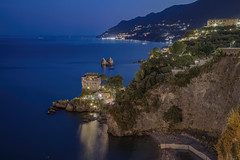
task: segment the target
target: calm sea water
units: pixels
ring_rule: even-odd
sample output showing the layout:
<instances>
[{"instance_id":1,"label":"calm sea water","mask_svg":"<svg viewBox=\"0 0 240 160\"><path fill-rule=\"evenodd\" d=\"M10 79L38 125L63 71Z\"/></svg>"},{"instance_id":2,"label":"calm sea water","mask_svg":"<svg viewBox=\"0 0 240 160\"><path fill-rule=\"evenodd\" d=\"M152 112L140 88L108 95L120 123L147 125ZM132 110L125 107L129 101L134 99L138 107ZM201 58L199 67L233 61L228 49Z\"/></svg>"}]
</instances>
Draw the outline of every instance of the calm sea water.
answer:
<instances>
[{"instance_id":1,"label":"calm sea water","mask_svg":"<svg viewBox=\"0 0 240 160\"><path fill-rule=\"evenodd\" d=\"M0 37L0 107L1 111L0 120L0 160L42 160L46 159L63 160L138 160L158 159L158 151L157 144L149 137L114 137L107 134L106 126L100 127L97 121L86 124L81 123L83 114L75 113L69 113L62 111L50 116L46 114L47 109L53 101L60 99L71 99L79 95L81 91L81 77L88 72L96 72L110 76L121 74L124 79L124 85L128 84L134 76L140 65L132 63L134 61L148 58L148 51L156 46L160 47L164 44L156 43L149 43L145 45L137 41L102 40L89 37L38 37L34 38L10 37ZM115 70L109 70L109 68L101 68L100 63L102 57L112 57L116 65L114 66Z\"/></svg>"}]
</instances>

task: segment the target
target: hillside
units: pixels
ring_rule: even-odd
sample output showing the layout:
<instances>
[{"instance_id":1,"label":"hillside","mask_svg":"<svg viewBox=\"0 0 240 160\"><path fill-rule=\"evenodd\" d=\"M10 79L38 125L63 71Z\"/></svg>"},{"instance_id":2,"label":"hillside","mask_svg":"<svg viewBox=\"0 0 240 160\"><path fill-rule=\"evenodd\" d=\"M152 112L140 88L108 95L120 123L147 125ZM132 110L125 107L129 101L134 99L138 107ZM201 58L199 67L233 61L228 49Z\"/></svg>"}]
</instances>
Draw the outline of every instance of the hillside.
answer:
<instances>
[{"instance_id":1,"label":"hillside","mask_svg":"<svg viewBox=\"0 0 240 160\"><path fill-rule=\"evenodd\" d=\"M221 0L217 1L213 0L199 0L193 3L185 5L176 5L166 9L161 12L157 13L151 13L143 17L139 17L126 21L122 21L117 25L111 28L99 36L99 38L114 37L120 38L140 40L155 41L164 41L177 40L188 30L199 28L205 25L208 19L213 18L223 18L240 17L240 11L238 6L240 6L240 0Z\"/></svg>"},{"instance_id":2,"label":"hillside","mask_svg":"<svg viewBox=\"0 0 240 160\"><path fill-rule=\"evenodd\" d=\"M171 133L185 133L205 142L215 151L214 147L219 137L227 129L227 120L232 110L237 108L240 103L240 53L239 48L228 48L231 42L232 47L240 47L240 27L229 26L227 27L205 27L198 29L188 31L180 41L177 41L170 47L168 52L162 52L156 47L150 50L149 58L142 64L139 71L137 71L135 77L124 90L117 91L116 95L115 104L106 106L105 109L107 116L108 132L116 136L136 135L140 135L151 132L160 133L164 132Z\"/></svg>"},{"instance_id":3,"label":"hillside","mask_svg":"<svg viewBox=\"0 0 240 160\"><path fill-rule=\"evenodd\" d=\"M221 133L226 129L227 119L232 108L237 107L240 102L240 85L239 81L240 73L240 58L232 56L228 56L222 58L216 63L207 72L203 72L197 77L192 79L190 83L186 87L182 87L165 84L149 91L150 96L148 96L147 101L152 104L157 99L157 109L146 112L140 112L136 119L136 122L132 128L127 130L122 130L116 122L112 115L108 114L109 131L111 134L120 136L125 135L130 135L143 132L144 131L158 130L160 131L167 130L172 126L164 121L164 113L168 111L170 107L175 106L179 107L182 111L182 122L176 124L174 129L194 129L208 132L215 135ZM135 106L136 108L141 109L141 106Z\"/></svg>"}]
</instances>

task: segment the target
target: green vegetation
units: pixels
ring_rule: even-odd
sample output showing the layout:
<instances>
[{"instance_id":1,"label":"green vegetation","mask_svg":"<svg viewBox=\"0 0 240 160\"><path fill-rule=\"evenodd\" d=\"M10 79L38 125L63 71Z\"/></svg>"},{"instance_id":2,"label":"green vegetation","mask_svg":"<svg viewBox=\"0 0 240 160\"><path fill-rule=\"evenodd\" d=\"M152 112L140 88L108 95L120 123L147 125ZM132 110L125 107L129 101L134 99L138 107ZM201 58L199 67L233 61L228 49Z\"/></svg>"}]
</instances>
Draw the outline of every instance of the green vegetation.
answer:
<instances>
[{"instance_id":1,"label":"green vegetation","mask_svg":"<svg viewBox=\"0 0 240 160\"><path fill-rule=\"evenodd\" d=\"M171 106L167 112L164 112L163 118L165 122L172 124L176 124L182 122L183 117L182 116L182 110L178 107L174 105L172 107Z\"/></svg>"},{"instance_id":2,"label":"green vegetation","mask_svg":"<svg viewBox=\"0 0 240 160\"><path fill-rule=\"evenodd\" d=\"M184 36L183 34L183 38L186 38L195 36L196 32L196 30L190 30L186 32Z\"/></svg>"},{"instance_id":3,"label":"green vegetation","mask_svg":"<svg viewBox=\"0 0 240 160\"><path fill-rule=\"evenodd\" d=\"M188 72L184 73L186 72L179 72L174 76L169 78L168 80L170 84L179 86L180 87L184 87L188 85L186 84L189 84L192 78L197 77L200 73L200 67L195 67L191 68Z\"/></svg>"},{"instance_id":4,"label":"green vegetation","mask_svg":"<svg viewBox=\"0 0 240 160\"><path fill-rule=\"evenodd\" d=\"M101 74L103 75L100 75L102 81L108 80L108 78L106 74Z\"/></svg>"},{"instance_id":5,"label":"green vegetation","mask_svg":"<svg viewBox=\"0 0 240 160\"><path fill-rule=\"evenodd\" d=\"M121 75L116 75L118 76L111 76L108 81L104 83L105 88L112 90L116 90L120 89L123 85L123 79Z\"/></svg>"},{"instance_id":6,"label":"green vegetation","mask_svg":"<svg viewBox=\"0 0 240 160\"><path fill-rule=\"evenodd\" d=\"M167 81L172 85L175 85L180 87L184 87L191 82L191 78L192 79L199 76L201 72L208 72L210 68L211 68L213 64L219 61L222 57L227 56L221 52L222 51L216 50L216 53L211 60L205 63L204 65L200 66L193 67L186 72L179 72L174 76L170 77Z\"/></svg>"},{"instance_id":7,"label":"green vegetation","mask_svg":"<svg viewBox=\"0 0 240 160\"><path fill-rule=\"evenodd\" d=\"M83 97L91 95L93 94L91 90L87 89L82 89L82 91L80 95L77 97L81 98L85 98Z\"/></svg>"},{"instance_id":8,"label":"green vegetation","mask_svg":"<svg viewBox=\"0 0 240 160\"><path fill-rule=\"evenodd\" d=\"M123 130L127 130L132 128L136 122L136 119L139 113L139 110L132 107L127 106L123 105L125 106L117 106L111 107L113 106L109 106L105 109L113 116L114 119Z\"/></svg>"},{"instance_id":9,"label":"green vegetation","mask_svg":"<svg viewBox=\"0 0 240 160\"><path fill-rule=\"evenodd\" d=\"M240 104L237 111L232 110L231 115L228 120L228 125L226 131L223 133L219 139L217 144L216 147L218 154L218 158L219 160L230 159L240 159Z\"/></svg>"},{"instance_id":10,"label":"green vegetation","mask_svg":"<svg viewBox=\"0 0 240 160\"><path fill-rule=\"evenodd\" d=\"M71 104L75 106L86 105L90 105L91 101L90 99L83 99L79 98L75 98L71 100Z\"/></svg>"},{"instance_id":11,"label":"green vegetation","mask_svg":"<svg viewBox=\"0 0 240 160\"><path fill-rule=\"evenodd\" d=\"M134 78L126 88L125 92L121 92L117 93L118 95L116 99L116 103L120 105L128 105L132 106L137 105L147 106L151 106L147 101L146 99L147 95L147 91L155 87L156 85L160 85L164 83L171 77L172 77L172 70L174 67L181 68L186 66L190 66L193 62L193 58L189 55L185 55L167 54L162 54L158 49L154 49L150 51L149 59L141 65L140 70L136 72L135 78Z\"/></svg>"},{"instance_id":12,"label":"green vegetation","mask_svg":"<svg viewBox=\"0 0 240 160\"><path fill-rule=\"evenodd\" d=\"M183 42L177 41L169 48L169 49L172 54L176 54L179 55L183 54L186 50L187 45Z\"/></svg>"},{"instance_id":13,"label":"green vegetation","mask_svg":"<svg viewBox=\"0 0 240 160\"><path fill-rule=\"evenodd\" d=\"M170 53L162 53L158 47L156 47L149 51L149 59L142 64L139 71L137 71L135 77L125 89L125 91L119 89L122 85L123 80L119 77L110 77L108 81L103 84L108 88L117 90L116 95L114 110L108 109L113 115L118 124L125 130L130 129L132 125L136 122L135 118L141 111L150 112L159 108L158 100L154 97L151 96L150 90L158 87L163 84L169 84L180 87L186 87L194 77L198 77L201 73L209 71L213 64L220 60L224 55L218 47L228 47L231 42L234 41L236 47L240 46L240 28L232 27L219 27L215 28L209 27L205 27L198 30L189 31L184 35L185 40L175 42L170 48ZM203 65L190 68L190 65L194 64L194 60L201 58L208 58L211 57L211 60ZM179 72L175 75L172 74L172 69L183 69L184 67L187 71ZM144 108L140 111L132 106L140 106ZM168 113L167 111L165 118L165 120L170 120L167 118ZM125 125L129 122L131 125ZM173 122L177 122L174 119ZM117 109L115 110L116 105Z\"/></svg>"},{"instance_id":14,"label":"green vegetation","mask_svg":"<svg viewBox=\"0 0 240 160\"><path fill-rule=\"evenodd\" d=\"M187 31L185 35L184 36L185 39L194 37L198 39L187 40L183 42L187 45L187 47L185 53L191 54L193 56L197 58L199 58L207 56L211 56L214 51L218 48L220 48L229 47L231 42L235 41L235 43L233 47L240 47L240 28L235 26L228 26L224 27L204 27L200 29L196 30Z\"/></svg>"}]
</instances>

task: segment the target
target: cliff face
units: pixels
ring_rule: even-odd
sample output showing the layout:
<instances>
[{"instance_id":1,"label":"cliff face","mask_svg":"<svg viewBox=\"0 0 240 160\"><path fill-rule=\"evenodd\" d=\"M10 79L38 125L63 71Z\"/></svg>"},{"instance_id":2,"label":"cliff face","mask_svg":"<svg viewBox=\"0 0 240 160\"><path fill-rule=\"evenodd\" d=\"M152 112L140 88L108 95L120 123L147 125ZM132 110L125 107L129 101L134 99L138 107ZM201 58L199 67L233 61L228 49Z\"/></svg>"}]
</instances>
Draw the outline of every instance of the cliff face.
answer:
<instances>
[{"instance_id":1,"label":"cliff face","mask_svg":"<svg viewBox=\"0 0 240 160\"><path fill-rule=\"evenodd\" d=\"M150 91L151 98L157 98L159 106L158 110L151 113L141 112L137 119L137 122L131 130L127 131L122 131L111 115L107 115L108 119L109 132L116 136L120 136L136 134L154 129L155 130L164 130L168 128L168 124L163 119L163 115L171 106L175 105L182 109L183 117L183 121L174 126L178 129L184 129L188 128L202 130L206 131L210 133L222 132L225 130L227 123L227 119L232 108L237 107L240 102L240 59L237 57L230 56L222 58L222 59L205 72L201 73L199 77L192 79L190 84L186 87L178 87L165 84L157 88Z\"/></svg>"}]
</instances>

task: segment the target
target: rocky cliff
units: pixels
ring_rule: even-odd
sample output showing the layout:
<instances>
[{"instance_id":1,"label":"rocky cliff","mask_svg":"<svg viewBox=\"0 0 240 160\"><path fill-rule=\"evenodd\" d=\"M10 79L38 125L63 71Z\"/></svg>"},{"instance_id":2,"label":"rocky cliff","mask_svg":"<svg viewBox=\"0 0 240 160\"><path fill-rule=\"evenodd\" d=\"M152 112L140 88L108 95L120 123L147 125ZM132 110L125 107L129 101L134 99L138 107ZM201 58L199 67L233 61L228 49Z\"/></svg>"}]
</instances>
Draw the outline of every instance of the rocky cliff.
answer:
<instances>
[{"instance_id":1,"label":"rocky cliff","mask_svg":"<svg viewBox=\"0 0 240 160\"><path fill-rule=\"evenodd\" d=\"M110 114L107 115L108 121L109 132L116 136L122 136L127 135L140 134L145 131L154 130L160 130L158 131L166 130L170 125L163 120L163 112L167 112L170 107L174 105L182 109L183 117L183 121L174 126L178 129L196 129L209 132L207 133L220 133L225 130L227 123L227 119L232 108L237 107L240 102L240 59L236 56L228 56L223 58L205 71L201 73L198 77L192 79L190 83L185 87L181 87L164 84L159 87L149 91L150 95L148 101L151 101L153 98L158 100L158 110L147 113L142 111L138 116L136 120L136 123L132 129L126 131L122 130L114 119ZM142 109L139 105L137 108Z\"/></svg>"}]
</instances>

